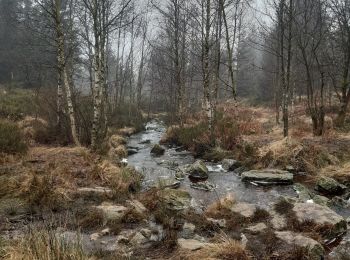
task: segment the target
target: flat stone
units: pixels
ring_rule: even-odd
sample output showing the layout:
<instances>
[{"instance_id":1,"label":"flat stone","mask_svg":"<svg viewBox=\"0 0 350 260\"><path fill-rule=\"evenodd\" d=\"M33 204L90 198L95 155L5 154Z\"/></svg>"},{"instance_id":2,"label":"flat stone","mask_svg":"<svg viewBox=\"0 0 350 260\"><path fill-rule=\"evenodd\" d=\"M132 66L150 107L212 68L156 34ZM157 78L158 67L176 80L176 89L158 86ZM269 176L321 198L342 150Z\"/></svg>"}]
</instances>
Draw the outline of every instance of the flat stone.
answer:
<instances>
[{"instance_id":1,"label":"flat stone","mask_svg":"<svg viewBox=\"0 0 350 260\"><path fill-rule=\"evenodd\" d=\"M327 227L331 226L331 232L324 238L330 239L339 235L347 231L347 224L344 218L339 215L330 209L330 208L313 203L295 203L293 209L299 222L307 221L311 221L318 225Z\"/></svg>"},{"instance_id":2,"label":"flat stone","mask_svg":"<svg viewBox=\"0 0 350 260\"><path fill-rule=\"evenodd\" d=\"M96 206L96 208L101 210L103 212L104 216L107 221L113 221L120 220L125 214L128 209L125 207L120 205L116 205L104 203L105 204L99 205L101 206Z\"/></svg>"},{"instance_id":3,"label":"flat stone","mask_svg":"<svg viewBox=\"0 0 350 260\"><path fill-rule=\"evenodd\" d=\"M176 178L168 177L159 178L156 187L162 189L168 188L172 189L176 189L180 187L181 183L180 181L175 179Z\"/></svg>"},{"instance_id":4,"label":"flat stone","mask_svg":"<svg viewBox=\"0 0 350 260\"><path fill-rule=\"evenodd\" d=\"M236 203L231 207L231 211L232 211L241 215L247 218L252 218L256 210L256 205L252 204L244 203Z\"/></svg>"},{"instance_id":5,"label":"flat stone","mask_svg":"<svg viewBox=\"0 0 350 260\"><path fill-rule=\"evenodd\" d=\"M300 234L288 231L276 231L275 233L276 237L293 247L295 247L295 246L307 249L309 253L309 258L307 259L314 260L318 260L323 259L325 252L324 248L321 245L321 244L314 240L310 238L304 236Z\"/></svg>"},{"instance_id":6,"label":"flat stone","mask_svg":"<svg viewBox=\"0 0 350 260\"><path fill-rule=\"evenodd\" d=\"M254 234L256 234L260 233L266 229L267 229L267 227L265 223L258 223L258 224L248 227L247 230Z\"/></svg>"},{"instance_id":7,"label":"flat stone","mask_svg":"<svg viewBox=\"0 0 350 260\"><path fill-rule=\"evenodd\" d=\"M285 171L274 169L266 169L264 170L253 170L245 172L244 171L241 175L242 181L254 182L255 183L263 185L285 184L292 184L293 182L293 174L288 172L289 171Z\"/></svg>"},{"instance_id":8,"label":"flat stone","mask_svg":"<svg viewBox=\"0 0 350 260\"><path fill-rule=\"evenodd\" d=\"M187 239L181 238L177 240L178 244L180 248L192 251L195 251L200 249L206 246L208 244L194 239Z\"/></svg>"},{"instance_id":9,"label":"flat stone","mask_svg":"<svg viewBox=\"0 0 350 260\"><path fill-rule=\"evenodd\" d=\"M161 146L157 144L155 144L151 150L151 154L153 154L157 156L161 156L165 153L165 149Z\"/></svg>"}]
</instances>

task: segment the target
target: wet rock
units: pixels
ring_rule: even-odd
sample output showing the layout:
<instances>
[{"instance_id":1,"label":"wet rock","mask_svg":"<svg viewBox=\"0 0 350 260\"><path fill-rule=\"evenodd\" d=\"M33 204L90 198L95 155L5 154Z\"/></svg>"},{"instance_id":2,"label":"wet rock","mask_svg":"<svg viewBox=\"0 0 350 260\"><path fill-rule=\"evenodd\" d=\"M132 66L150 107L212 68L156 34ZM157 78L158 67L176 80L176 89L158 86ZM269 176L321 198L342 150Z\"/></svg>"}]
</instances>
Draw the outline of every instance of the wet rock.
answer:
<instances>
[{"instance_id":1,"label":"wet rock","mask_svg":"<svg viewBox=\"0 0 350 260\"><path fill-rule=\"evenodd\" d=\"M208 181L203 181L205 182L201 182L191 183L190 187L195 189L207 191L213 191L216 187L216 186Z\"/></svg>"},{"instance_id":2,"label":"wet rock","mask_svg":"<svg viewBox=\"0 0 350 260\"><path fill-rule=\"evenodd\" d=\"M157 156L161 156L165 153L165 149L161 146L159 144L155 144L151 150L151 154L153 154Z\"/></svg>"},{"instance_id":3,"label":"wet rock","mask_svg":"<svg viewBox=\"0 0 350 260\"><path fill-rule=\"evenodd\" d=\"M241 163L236 160L232 159L226 159L222 160L222 165L223 169L225 169L227 171L233 171L242 165L241 164Z\"/></svg>"},{"instance_id":4,"label":"wet rock","mask_svg":"<svg viewBox=\"0 0 350 260\"><path fill-rule=\"evenodd\" d=\"M325 238L330 239L335 237L347 231L347 225L345 219L327 207L312 203L296 203L293 208L293 210L299 222L311 221L319 226L330 230Z\"/></svg>"},{"instance_id":5,"label":"wet rock","mask_svg":"<svg viewBox=\"0 0 350 260\"><path fill-rule=\"evenodd\" d=\"M257 234L263 232L266 228L267 230L267 227L265 223L258 223L258 224L248 227L246 230L254 234Z\"/></svg>"},{"instance_id":6,"label":"wet rock","mask_svg":"<svg viewBox=\"0 0 350 260\"><path fill-rule=\"evenodd\" d=\"M332 206L332 207L336 207L341 209L342 208L348 208L350 207L350 203L346 200L341 197L337 196L334 197L330 200L328 204Z\"/></svg>"},{"instance_id":7,"label":"wet rock","mask_svg":"<svg viewBox=\"0 0 350 260\"><path fill-rule=\"evenodd\" d=\"M151 142L151 140L149 139L145 139L147 140L144 140L138 143L141 144L150 144Z\"/></svg>"},{"instance_id":8,"label":"wet rock","mask_svg":"<svg viewBox=\"0 0 350 260\"><path fill-rule=\"evenodd\" d=\"M193 238L195 229L196 228L194 224L186 222L185 221L185 225L184 223L181 233L180 231L180 237L187 239L192 238Z\"/></svg>"},{"instance_id":9,"label":"wet rock","mask_svg":"<svg viewBox=\"0 0 350 260\"><path fill-rule=\"evenodd\" d=\"M231 207L231 211L232 211L241 215L244 217L249 218L253 217L254 214L256 210L256 205L247 203L236 203Z\"/></svg>"},{"instance_id":10,"label":"wet rock","mask_svg":"<svg viewBox=\"0 0 350 260\"><path fill-rule=\"evenodd\" d=\"M125 214L128 209L125 207L120 205L116 205L107 203L104 203L99 206L96 206L96 208L101 210L103 212L105 220L108 221L116 221L121 219Z\"/></svg>"},{"instance_id":11,"label":"wet rock","mask_svg":"<svg viewBox=\"0 0 350 260\"><path fill-rule=\"evenodd\" d=\"M321 192L332 195L338 195L344 193L347 187L346 186L341 184L335 180L331 178L324 176L323 176L317 181L315 189Z\"/></svg>"},{"instance_id":12,"label":"wet rock","mask_svg":"<svg viewBox=\"0 0 350 260\"><path fill-rule=\"evenodd\" d=\"M181 211L189 208L191 204L191 197L189 193L187 191L170 189L165 189L160 191L159 196L160 194L160 200L163 206L169 210L177 211Z\"/></svg>"},{"instance_id":13,"label":"wet rock","mask_svg":"<svg viewBox=\"0 0 350 260\"><path fill-rule=\"evenodd\" d=\"M187 249L185 250L195 251L203 248L208 245L207 244L207 243L202 242L194 239L185 239L181 238L177 240L178 244L181 249Z\"/></svg>"},{"instance_id":14,"label":"wet rock","mask_svg":"<svg viewBox=\"0 0 350 260\"><path fill-rule=\"evenodd\" d=\"M128 154L128 156L133 155L138 153L138 150L133 148L128 148L127 152Z\"/></svg>"},{"instance_id":15,"label":"wet rock","mask_svg":"<svg viewBox=\"0 0 350 260\"><path fill-rule=\"evenodd\" d=\"M185 173L181 171L177 171L175 174L175 178L180 181L184 180L186 176L186 174Z\"/></svg>"},{"instance_id":16,"label":"wet rock","mask_svg":"<svg viewBox=\"0 0 350 260\"><path fill-rule=\"evenodd\" d=\"M290 172L274 169L267 169L263 170L252 170L247 172L243 172L241 176L243 182L244 181L253 182L257 184L264 185L292 184L293 182L293 174L289 173Z\"/></svg>"},{"instance_id":17,"label":"wet rock","mask_svg":"<svg viewBox=\"0 0 350 260\"><path fill-rule=\"evenodd\" d=\"M101 236L101 234L99 233L94 233L90 235L90 240L94 241L98 240Z\"/></svg>"},{"instance_id":18,"label":"wet rock","mask_svg":"<svg viewBox=\"0 0 350 260\"><path fill-rule=\"evenodd\" d=\"M198 160L190 166L187 170L188 173L190 178L197 180L204 180L208 178L208 169L202 160Z\"/></svg>"},{"instance_id":19,"label":"wet rock","mask_svg":"<svg viewBox=\"0 0 350 260\"><path fill-rule=\"evenodd\" d=\"M290 246L294 248L295 247L299 247L304 248L308 251L310 260L318 260L323 259L325 252L324 248L316 241L312 239L296 233L288 231L276 231L275 233L276 237L283 241Z\"/></svg>"}]
</instances>

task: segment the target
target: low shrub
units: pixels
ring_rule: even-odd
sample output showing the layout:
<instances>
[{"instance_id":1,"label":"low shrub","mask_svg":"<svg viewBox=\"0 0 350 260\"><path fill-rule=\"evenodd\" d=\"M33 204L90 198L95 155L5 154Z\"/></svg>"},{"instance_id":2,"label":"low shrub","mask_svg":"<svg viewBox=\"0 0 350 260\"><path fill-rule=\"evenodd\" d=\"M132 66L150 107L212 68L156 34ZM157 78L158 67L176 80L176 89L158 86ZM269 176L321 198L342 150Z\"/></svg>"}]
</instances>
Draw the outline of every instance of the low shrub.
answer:
<instances>
[{"instance_id":1,"label":"low shrub","mask_svg":"<svg viewBox=\"0 0 350 260\"><path fill-rule=\"evenodd\" d=\"M15 123L5 120L1 120L0 123L0 153L15 154L22 154L26 152L27 150L27 145L24 140L23 136L19 128Z\"/></svg>"}]
</instances>

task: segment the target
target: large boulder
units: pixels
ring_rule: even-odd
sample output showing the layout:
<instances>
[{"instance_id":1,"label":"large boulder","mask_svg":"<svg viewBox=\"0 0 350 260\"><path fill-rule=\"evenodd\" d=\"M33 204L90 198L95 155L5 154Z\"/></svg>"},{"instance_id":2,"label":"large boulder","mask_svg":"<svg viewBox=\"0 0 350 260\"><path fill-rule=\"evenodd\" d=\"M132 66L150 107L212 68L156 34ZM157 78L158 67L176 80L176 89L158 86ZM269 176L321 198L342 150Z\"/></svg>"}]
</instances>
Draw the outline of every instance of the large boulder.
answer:
<instances>
[{"instance_id":1,"label":"large boulder","mask_svg":"<svg viewBox=\"0 0 350 260\"><path fill-rule=\"evenodd\" d=\"M300 234L288 231L276 231L275 233L276 237L284 242L288 245L293 248L297 247L306 249L308 252L308 259L313 260L318 260L323 259L325 252L324 248L321 245L321 244L314 240L310 238L304 236Z\"/></svg>"},{"instance_id":2,"label":"large boulder","mask_svg":"<svg viewBox=\"0 0 350 260\"><path fill-rule=\"evenodd\" d=\"M242 181L254 182L255 183L262 185L284 184L292 184L293 182L293 174L286 171L275 169L265 169L263 170L253 170L245 172L244 171L241 175Z\"/></svg>"},{"instance_id":3,"label":"large boulder","mask_svg":"<svg viewBox=\"0 0 350 260\"><path fill-rule=\"evenodd\" d=\"M299 222L310 221L315 224L319 226L320 228L324 227L326 229L330 231L325 235L327 240L335 237L347 231L347 224L344 218L333 211L330 208L316 204L312 203L294 203L293 210Z\"/></svg>"},{"instance_id":4,"label":"large boulder","mask_svg":"<svg viewBox=\"0 0 350 260\"><path fill-rule=\"evenodd\" d=\"M165 153L165 149L158 144L155 144L151 150L151 154L153 154L157 156L161 156L162 155Z\"/></svg>"},{"instance_id":5,"label":"large boulder","mask_svg":"<svg viewBox=\"0 0 350 260\"><path fill-rule=\"evenodd\" d=\"M204 180L208 178L208 169L202 160L198 160L194 163L189 167L188 166L187 173L188 173L190 178L197 180Z\"/></svg>"},{"instance_id":6,"label":"large boulder","mask_svg":"<svg viewBox=\"0 0 350 260\"><path fill-rule=\"evenodd\" d=\"M241 164L241 163L236 160L232 159L225 159L221 161L222 165L222 166L224 170L229 171L233 171L242 165Z\"/></svg>"},{"instance_id":7,"label":"large boulder","mask_svg":"<svg viewBox=\"0 0 350 260\"><path fill-rule=\"evenodd\" d=\"M180 211L188 209L191 205L191 197L189 193L187 191L170 189L164 189L159 192L160 201L165 208L169 210L176 211Z\"/></svg>"},{"instance_id":8,"label":"large boulder","mask_svg":"<svg viewBox=\"0 0 350 260\"><path fill-rule=\"evenodd\" d=\"M331 178L325 176L321 176L318 180L316 184L316 190L317 190L324 193L332 195L336 195L344 193L347 187L346 186L341 184L335 180Z\"/></svg>"}]
</instances>

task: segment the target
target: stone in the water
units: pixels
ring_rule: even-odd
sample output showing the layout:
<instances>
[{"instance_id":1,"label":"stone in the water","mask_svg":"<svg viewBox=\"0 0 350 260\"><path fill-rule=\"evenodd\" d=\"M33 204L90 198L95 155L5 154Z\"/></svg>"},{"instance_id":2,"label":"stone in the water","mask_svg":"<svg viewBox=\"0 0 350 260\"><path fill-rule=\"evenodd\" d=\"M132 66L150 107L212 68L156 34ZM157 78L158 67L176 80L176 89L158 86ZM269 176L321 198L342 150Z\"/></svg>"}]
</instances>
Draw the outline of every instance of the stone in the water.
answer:
<instances>
[{"instance_id":1,"label":"stone in the water","mask_svg":"<svg viewBox=\"0 0 350 260\"><path fill-rule=\"evenodd\" d=\"M236 160L232 159L226 159L222 160L222 167L227 171L233 171L242 165L241 164L241 163Z\"/></svg>"},{"instance_id":2,"label":"stone in the water","mask_svg":"<svg viewBox=\"0 0 350 260\"><path fill-rule=\"evenodd\" d=\"M150 144L151 142L151 140L149 139L147 139L142 141L138 144Z\"/></svg>"},{"instance_id":3,"label":"stone in the water","mask_svg":"<svg viewBox=\"0 0 350 260\"><path fill-rule=\"evenodd\" d=\"M347 231L347 224L344 218L339 215L327 207L323 206L313 203L295 203L293 209L297 218L299 222L310 221L321 227L325 228L330 231L326 233L324 238L329 239L336 237L343 233Z\"/></svg>"},{"instance_id":4,"label":"stone in the water","mask_svg":"<svg viewBox=\"0 0 350 260\"><path fill-rule=\"evenodd\" d=\"M332 195L338 195L344 193L347 187L346 186L341 184L335 180L331 178L325 176L321 176L319 180L317 181L315 189L321 192Z\"/></svg>"},{"instance_id":5,"label":"stone in the water","mask_svg":"<svg viewBox=\"0 0 350 260\"><path fill-rule=\"evenodd\" d=\"M128 156L138 153L138 150L133 148L128 148L127 153L128 151Z\"/></svg>"},{"instance_id":6,"label":"stone in the water","mask_svg":"<svg viewBox=\"0 0 350 260\"><path fill-rule=\"evenodd\" d=\"M264 170L253 170L245 172L242 173L241 178L242 176L242 181L248 181L263 185L284 184L292 184L293 182L293 174L286 171L275 169L266 169Z\"/></svg>"},{"instance_id":7,"label":"stone in the water","mask_svg":"<svg viewBox=\"0 0 350 260\"><path fill-rule=\"evenodd\" d=\"M308 250L309 255L308 256L310 260L318 260L323 259L325 252L324 248L321 245L321 244L314 240L310 238L304 236L300 234L289 231L276 231L275 233L276 237L283 241L290 246L294 248L295 247L306 248L304 249Z\"/></svg>"},{"instance_id":8,"label":"stone in the water","mask_svg":"<svg viewBox=\"0 0 350 260\"><path fill-rule=\"evenodd\" d=\"M188 173L190 178L197 180L204 180L208 178L208 169L202 160L198 160L190 166L187 170Z\"/></svg>"},{"instance_id":9,"label":"stone in the water","mask_svg":"<svg viewBox=\"0 0 350 260\"><path fill-rule=\"evenodd\" d=\"M182 190L168 189L164 189L159 192L161 202L166 209L176 211L181 211L189 208L191 204L191 198L190 194L186 191Z\"/></svg>"},{"instance_id":10,"label":"stone in the water","mask_svg":"<svg viewBox=\"0 0 350 260\"><path fill-rule=\"evenodd\" d=\"M160 156L164 154L165 153L165 149L158 144L155 144L151 150L151 153L157 156Z\"/></svg>"},{"instance_id":11,"label":"stone in the water","mask_svg":"<svg viewBox=\"0 0 350 260\"><path fill-rule=\"evenodd\" d=\"M207 191L213 191L216 187L216 186L208 181L203 181L205 182L199 182L191 183L190 187L196 189Z\"/></svg>"},{"instance_id":12,"label":"stone in the water","mask_svg":"<svg viewBox=\"0 0 350 260\"><path fill-rule=\"evenodd\" d=\"M186 175L185 173L181 171L177 171L175 174L175 178L180 181L184 180Z\"/></svg>"}]
</instances>

